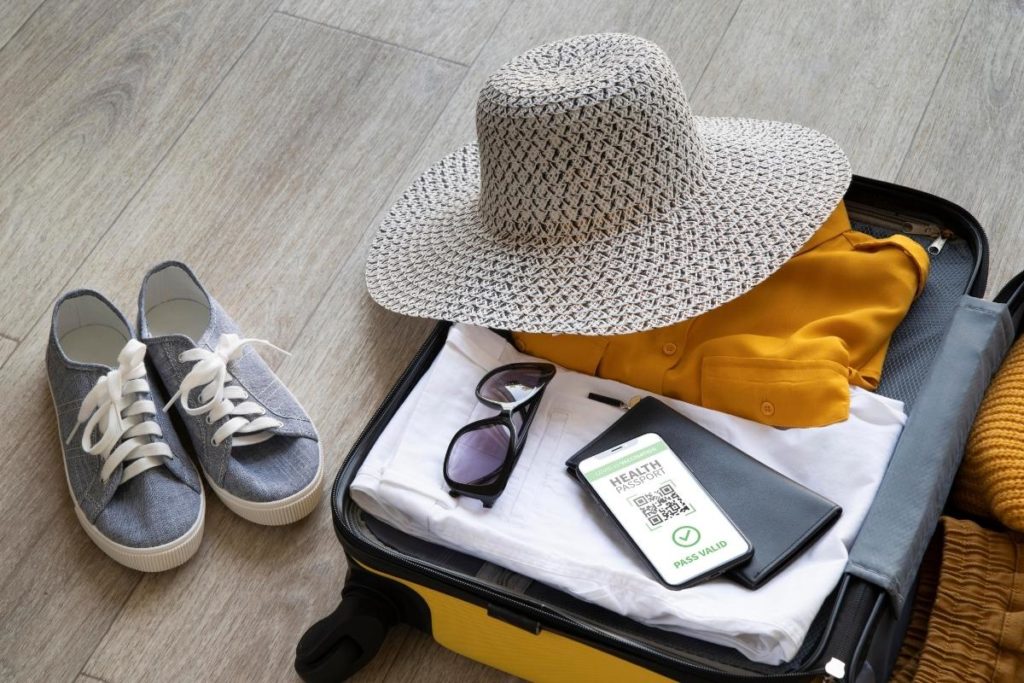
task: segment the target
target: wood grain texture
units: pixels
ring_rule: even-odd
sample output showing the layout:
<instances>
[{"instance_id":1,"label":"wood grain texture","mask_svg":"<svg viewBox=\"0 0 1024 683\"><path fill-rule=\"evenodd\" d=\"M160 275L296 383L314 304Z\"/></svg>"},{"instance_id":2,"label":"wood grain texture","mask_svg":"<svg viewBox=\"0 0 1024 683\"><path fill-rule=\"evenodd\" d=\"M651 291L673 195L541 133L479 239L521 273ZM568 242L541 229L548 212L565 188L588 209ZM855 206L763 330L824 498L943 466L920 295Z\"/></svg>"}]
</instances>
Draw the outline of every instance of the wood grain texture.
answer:
<instances>
[{"instance_id":1,"label":"wood grain texture","mask_svg":"<svg viewBox=\"0 0 1024 683\"><path fill-rule=\"evenodd\" d=\"M1024 191L1024 71L1024 4L1007 0L975 3L971 9L900 174L897 182L924 189L956 202L972 212L988 231L991 249L989 291L990 295L1024 267Z\"/></svg>"},{"instance_id":2,"label":"wood grain texture","mask_svg":"<svg viewBox=\"0 0 1024 683\"><path fill-rule=\"evenodd\" d=\"M31 419L33 425L20 428L14 448L5 450L9 461L18 460L19 487L29 490L15 501L7 484L0 494L5 519L21 527L4 532L0 540L4 551L0 566L0 619L4 625L0 632L0 681L46 681L71 679L81 670L138 580L137 574L112 562L96 548L80 528L69 501L60 460L60 449L44 380L33 372L34 386L19 386L31 400L24 402L38 411ZM5 377L13 367L32 367L11 362L0 371Z\"/></svg>"},{"instance_id":3,"label":"wood grain texture","mask_svg":"<svg viewBox=\"0 0 1024 683\"><path fill-rule=\"evenodd\" d=\"M82 279L100 284L137 283L147 265L165 256L186 260L247 333L276 341L293 355L278 367L279 374L308 409L322 434L329 482L350 444L402 366L382 358L406 359L425 331L397 326L407 321L361 304L362 278L344 278L348 289L327 293L336 303L322 329L306 323L335 273L352 259L352 253L423 136L462 76L462 67L280 14L270 21L255 43L111 232L110 238L119 248L92 258ZM207 532L198 556L179 571L144 577L84 670L107 680L280 680L290 678L297 637L337 603L346 567L325 502L310 518L286 528L262 528L238 519L208 494Z\"/></svg>"},{"instance_id":4,"label":"wood grain texture","mask_svg":"<svg viewBox=\"0 0 1024 683\"><path fill-rule=\"evenodd\" d=\"M506 10L510 0L405 0L398 6L386 0L284 0L281 10L297 16L448 59L465 65L473 61L484 42Z\"/></svg>"},{"instance_id":5,"label":"wood grain texture","mask_svg":"<svg viewBox=\"0 0 1024 683\"><path fill-rule=\"evenodd\" d=\"M35 99L39 97L70 68L93 52L108 36L142 4L143 0L113 0L105 3L86 0L49 1L42 3L20 29L0 50L0 90L4 95L0 100L0 158L6 161L0 164L0 177L7 176L3 171L11 166L8 160L16 157L16 150L37 145L39 140L6 132ZM6 13L0 11L0 16L7 17Z\"/></svg>"},{"instance_id":6,"label":"wood grain texture","mask_svg":"<svg viewBox=\"0 0 1024 683\"><path fill-rule=\"evenodd\" d=\"M0 14L0 50L4 47L10 39L23 25L43 0L6 0Z\"/></svg>"},{"instance_id":7,"label":"wood grain texture","mask_svg":"<svg viewBox=\"0 0 1024 683\"><path fill-rule=\"evenodd\" d=\"M47 89L32 100L3 131L4 144L0 149L0 168L7 172L0 179L0 251L5 257L4 285L21 296L0 303L0 332L17 339L23 336L105 232L225 75L265 21L277 0L202 2L195 0L150 0L139 5L84 54L75 59Z\"/></svg>"},{"instance_id":8,"label":"wood grain texture","mask_svg":"<svg viewBox=\"0 0 1024 683\"><path fill-rule=\"evenodd\" d=\"M0 337L0 368L1 368L17 346L17 342L10 339Z\"/></svg>"},{"instance_id":9,"label":"wood grain texture","mask_svg":"<svg viewBox=\"0 0 1024 683\"><path fill-rule=\"evenodd\" d=\"M797 3L784 0L745 2L740 8L692 98L694 109L700 115L740 116L798 122L832 136L849 155L855 173L891 180L895 177L969 4L969 0L828 0Z\"/></svg>"},{"instance_id":10,"label":"wood grain texture","mask_svg":"<svg viewBox=\"0 0 1024 683\"><path fill-rule=\"evenodd\" d=\"M75 683L108 683L101 679L85 674L81 674L75 678Z\"/></svg>"}]
</instances>

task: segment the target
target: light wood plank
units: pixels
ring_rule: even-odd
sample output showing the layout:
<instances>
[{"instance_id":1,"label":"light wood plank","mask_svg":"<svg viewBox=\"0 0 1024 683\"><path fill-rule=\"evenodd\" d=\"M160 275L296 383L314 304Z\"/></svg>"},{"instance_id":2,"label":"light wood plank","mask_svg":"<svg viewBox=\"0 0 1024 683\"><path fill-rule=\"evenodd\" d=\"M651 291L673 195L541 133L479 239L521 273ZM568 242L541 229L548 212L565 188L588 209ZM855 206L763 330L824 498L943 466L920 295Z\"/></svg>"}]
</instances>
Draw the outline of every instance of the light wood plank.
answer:
<instances>
[{"instance_id":1,"label":"light wood plank","mask_svg":"<svg viewBox=\"0 0 1024 683\"><path fill-rule=\"evenodd\" d=\"M4 145L0 150L0 169L7 171L0 180L0 251L5 257L4 285L20 296L0 303L0 333L21 338L94 246L225 75L267 17L278 0L239 1L207 3L190 0L148 0L123 19L86 54L77 59L3 131Z\"/></svg>"},{"instance_id":2,"label":"light wood plank","mask_svg":"<svg viewBox=\"0 0 1024 683\"><path fill-rule=\"evenodd\" d=\"M285 0L280 9L284 12L465 64L472 62L482 45L504 13L510 0L404 0L399 7L386 0Z\"/></svg>"},{"instance_id":3,"label":"light wood plank","mask_svg":"<svg viewBox=\"0 0 1024 683\"><path fill-rule=\"evenodd\" d=\"M987 229L991 245L989 294L993 294L1012 276L1024 268L1024 219L1024 110L1024 5L1006 0L974 3L925 115L897 182L925 189L960 204L973 213Z\"/></svg>"},{"instance_id":4,"label":"light wood plank","mask_svg":"<svg viewBox=\"0 0 1024 683\"><path fill-rule=\"evenodd\" d=\"M40 4L32 0L40 8L30 17L22 17L28 22L0 50L0 91L5 95L0 100L0 160L14 159L16 147L39 144L40 140L33 140L7 133L9 127L27 107L79 60L83 59L114 31L116 27L136 10L143 0L116 0L108 2L96 2L88 0L49 0ZM0 163L0 169L9 169L11 163ZM0 13L2 17L9 18L6 13ZM0 170L0 177L7 175Z\"/></svg>"},{"instance_id":5,"label":"light wood plank","mask_svg":"<svg viewBox=\"0 0 1024 683\"><path fill-rule=\"evenodd\" d=\"M2 368L8 357L11 355L18 344L13 340L6 338L0 337L0 368Z\"/></svg>"},{"instance_id":6,"label":"light wood plank","mask_svg":"<svg viewBox=\"0 0 1024 683\"><path fill-rule=\"evenodd\" d=\"M798 122L820 130L835 138L850 157L855 173L887 179L895 177L968 6L970 0L827 0L801 3L773 0L743 3L730 26L724 40L695 91L692 101L696 112L703 115L740 116Z\"/></svg>"},{"instance_id":7,"label":"light wood plank","mask_svg":"<svg viewBox=\"0 0 1024 683\"><path fill-rule=\"evenodd\" d=\"M82 673L75 679L75 683L108 683L101 679Z\"/></svg>"},{"instance_id":8,"label":"light wood plank","mask_svg":"<svg viewBox=\"0 0 1024 683\"><path fill-rule=\"evenodd\" d=\"M6 0L3 10L0 14L0 50L4 47L10 39L23 25L43 0Z\"/></svg>"},{"instance_id":9,"label":"light wood plank","mask_svg":"<svg viewBox=\"0 0 1024 683\"><path fill-rule=\"evenodd\" d=\"M248 333L277 341L293 353L278 372L309 409L324 441L329 478L333 476L350 442L374 407L353 405L360 395L380 397L398 370L378 360L389 355L406 356L422 336L398 335L386 319L358 320L365 337L354 333L347 344L365 354L352 364L333 356L323 334L295 340L340 264L345 263L462 75L462 67L283 15L276 15L115 227L109 240L119 247L98 255L86 266L82 280L107 285L138 282L143 270L156 259L171 256L187 260ZM336 606L346 567L325 502L312 517L288 528L260 528L231 515L212 495L208 497L207 534L198 556L180 571L143 578L85 669L107 680L280 680L290 678L295 645L304 629ZM328 395L317 375L342 369L349 378L346 395ZM340 321L361 310L346 299L333 314Z\"/></svg>"},{"instance_id":10,"label":"light wood plank","mask_svg":"<svg viewBox=\"0 0 1024 683\"><path fill-rule=\"evenodd\" d=\"M21 460L21 486L32 490L16 502L5 492L2 498L4 517L23 528L3 534L3 573L0 577L0 618L5 626L0 631L0 681L35 681L70 680L81 670L138 579L137 574L112 562L94 546L79 526L68 497L53 420L39 419L53 412L43 379L33 372L33 389L39 400L30 401L40 417L29 418L32 428L19 430L16 448L5 450L11 460ZM13 366L9 363L1 372L6 376Z\"/></svg>"},{"instance_id":11,"label":"light wood plank","mask_svg":"<svg viewBox=\"0 0 1024 683\"><path fill-rule=\"evenodd\" d=\"M90 282L124 302L134 316L134 302L141 275L160 259L177 258L188 262L245 328L288 347L297 337L334 275L385 203L398 172L402 172L465 69L336 30L278 14L266 26L271 35L259 37L256 54L242 61L122 216L104 241L111 247L97 250L76 281Z\"/></svg>"}]
</instances>

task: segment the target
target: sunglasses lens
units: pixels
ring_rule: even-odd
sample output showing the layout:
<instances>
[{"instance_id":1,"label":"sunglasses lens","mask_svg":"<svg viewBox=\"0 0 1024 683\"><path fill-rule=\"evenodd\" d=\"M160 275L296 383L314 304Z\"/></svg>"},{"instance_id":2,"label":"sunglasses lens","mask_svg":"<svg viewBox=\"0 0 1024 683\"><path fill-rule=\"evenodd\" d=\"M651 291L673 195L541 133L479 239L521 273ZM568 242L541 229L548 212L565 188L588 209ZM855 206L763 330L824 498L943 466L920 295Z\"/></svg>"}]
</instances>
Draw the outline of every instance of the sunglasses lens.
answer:
<instances>
[{"instance_id":1,"label":"sunglasses lens","mask_svg":"<svg viewBox=\"0 0 1024 683\"><path fill-rule=\"evenodd\" d=\"M511 433L505 425L493 423L462 433L452 445L447 464L447 474L450 479L460 484L483 485L495 478L508 455Z\"/></svg>"},{"instance_id":2,"label":"sunglasses lens","mask_svg":"<svg viewBox=\"0 0 1024 683\"><path fill-rule=\"evenodd\" d=\"M509 407L522 402L530 398L540 391L551 376L551 370L545 366L521 365L507 368L498 372L491 376L479 387L478 394L483 400Z\"/></svg>"}]
</instances>

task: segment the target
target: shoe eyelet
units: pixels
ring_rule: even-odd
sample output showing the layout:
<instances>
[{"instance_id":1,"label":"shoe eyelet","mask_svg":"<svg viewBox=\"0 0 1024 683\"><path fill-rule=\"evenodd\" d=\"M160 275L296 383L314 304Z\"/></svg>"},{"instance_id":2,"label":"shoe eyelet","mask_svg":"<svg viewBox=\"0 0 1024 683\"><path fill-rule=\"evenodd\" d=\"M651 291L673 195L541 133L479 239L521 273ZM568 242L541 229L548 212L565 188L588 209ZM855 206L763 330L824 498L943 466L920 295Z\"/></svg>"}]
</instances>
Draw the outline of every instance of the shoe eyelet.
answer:
<instances>
[{"instance_id":1,"label":"shoe eyelet","mask_svg":"<svg viewBox=\"0 0 1024 683\"><path fill-rule=\"evenodd\" d=\"M205 419L206 424L208 425L212 425L214 423L213 422L210 416L206 416Z\"/></svg>"},{"instance_id":2,"label":"shoe eyelet","mask_svg":"<svg viewBox=\"0 0 1024 683\"><path fill-rule=\"evenodd\" d=\"M183 363L184 361L183 357L183 352L177 355L177 360L179 363Z\"/></svg>"},{"instance_id":3,"label":"shoe eyelet","mask_svg":"<svg viewBox=\"0 0 1024 683\"><path fill-rule=\"evenodd\" d=\"M211 444L216 447L217 446L219 445L219 442L215 439L211 439Z\"/></svg>"}]
</instances>

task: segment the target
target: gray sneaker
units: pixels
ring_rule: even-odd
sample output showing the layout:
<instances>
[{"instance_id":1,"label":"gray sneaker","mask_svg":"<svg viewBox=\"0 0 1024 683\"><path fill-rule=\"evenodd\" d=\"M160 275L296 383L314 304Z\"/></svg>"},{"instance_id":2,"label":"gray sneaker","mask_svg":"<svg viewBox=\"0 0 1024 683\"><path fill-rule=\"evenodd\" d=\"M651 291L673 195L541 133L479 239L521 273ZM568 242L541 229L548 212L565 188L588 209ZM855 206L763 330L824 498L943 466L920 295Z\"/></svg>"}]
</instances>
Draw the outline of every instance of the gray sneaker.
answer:
<instances>
[{"instance_id":1,"label":"gray sneaker","mask_svg":"<svg viewBox=\"0 0 1024 683\"><path fill-rule=\"evenodd\" d=\"M312 512L321 497L324 463L317 431L303 408L254 350L255 345L273 346L264 340L242 338L238 328L185 264L167 261L154 267L145 277L139 297L139 334L149 349L152 364L168 392L174 392L167 406L177 403L197 459L211 488L231 511L250 521L266 525L281 525L297 521Z\"/></svg>"},{"instance_id":2,"label":"gray sneaker","mask_svg":"<svg viewBox=\"0 0 1024 683\"><path fill-rule=\"evenodd\" d=\"M200 479L176 435L157 391L151 389L145 361L146 346L135 339L129 322L103 295L90 290L78 290L63 294L54 307L46 359L49 385L57 417L67 481L78 519L92 541L117 562L139 571L163 571L184 563L197 552L202 539L206 506Z\"/></svg>"}]
</instances>

